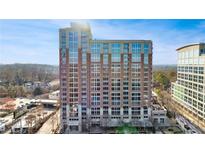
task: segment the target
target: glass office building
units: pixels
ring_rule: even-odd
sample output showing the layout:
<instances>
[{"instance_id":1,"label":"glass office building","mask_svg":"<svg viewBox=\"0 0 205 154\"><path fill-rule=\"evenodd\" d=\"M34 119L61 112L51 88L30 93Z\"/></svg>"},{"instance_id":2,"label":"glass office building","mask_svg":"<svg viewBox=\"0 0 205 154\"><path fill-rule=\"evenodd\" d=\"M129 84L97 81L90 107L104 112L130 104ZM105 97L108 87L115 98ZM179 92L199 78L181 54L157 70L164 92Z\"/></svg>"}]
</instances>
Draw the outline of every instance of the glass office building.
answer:
<instances>
[{"instance_id":1,"label":"glass office building","mask_svg":"<svg viewBox=\"0 0 205 154\"><path fill-rule=\"evenodd\" d=\"M66 133L79 132L86 130L93 126L108 127L114 127L122 125L124 123L128 123L136 125L142 122L150 121L151 111L150 112L151 98L152 63L152 42L149 40L98 40L92 39L91 29L88 24L71 23L71 27L67 28L63 28L59 30L59 43L60 83L61 118L61 127Z\"/></svg>"},{"instance_id":2,"label":"glass office building","mask_svg":"<svg viewBox=\"0 0 205 154\"><path fill-rule=\"evenodd\" d=\"M185 116L186 116L192 120L196 124L201 124L200 126L205 124L205 45L204 43L200 43L198 44L191 44L177 49L178 53L177 75L177 80L176 82L172 84L172 97L175 102L176 103L183 107L188 112L181 113Z\"/></svg>"}]
</instances>

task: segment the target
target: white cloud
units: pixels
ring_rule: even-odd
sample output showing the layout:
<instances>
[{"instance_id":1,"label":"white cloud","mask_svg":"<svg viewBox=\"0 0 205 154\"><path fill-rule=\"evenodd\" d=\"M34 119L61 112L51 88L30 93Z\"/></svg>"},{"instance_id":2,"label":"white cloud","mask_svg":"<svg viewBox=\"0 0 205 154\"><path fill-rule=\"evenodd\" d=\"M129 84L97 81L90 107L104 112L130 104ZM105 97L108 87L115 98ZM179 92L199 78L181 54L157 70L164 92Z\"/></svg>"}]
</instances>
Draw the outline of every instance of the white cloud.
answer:
<instances>
[{"instance_id":1,"label":"white cloud","mask_svg":"<svg viewBox=\"0 0 205 154\"><path fill-rule=\"evenodd\" d=\"M15 55L22 55L17 59L26 61L28 57L39 57L31 60L38 62L53 63L58 63L58 29L64 27L69 27L71 21L87 22L90 23L94 39L137 39L147 39L153 41L153 60L154 64L172 64L176 63L176 48L191 43L205 42L205 32L203 27L205 26L205 22L201 22L195 29L191 28L187 29L178 29L173 25L169 26L172 21L167 22L160 20L137 20L137 22L132 22L132 20L76 20L35 20L30 23L26 23L27 21L23 20L23 23L16 25L12 25L9 32L3 32L4 35L0 35L0 41L4 43L4 48L1 47L1 54L3 50L3 57L7 56L7 57ZM6 61L6 58L0 58L4 61ZM45 56L46 60L42 60ZM11 60L15 61L15 58ZM6 53L9 51L11 53Z\"/></svg>"}]
</instances>

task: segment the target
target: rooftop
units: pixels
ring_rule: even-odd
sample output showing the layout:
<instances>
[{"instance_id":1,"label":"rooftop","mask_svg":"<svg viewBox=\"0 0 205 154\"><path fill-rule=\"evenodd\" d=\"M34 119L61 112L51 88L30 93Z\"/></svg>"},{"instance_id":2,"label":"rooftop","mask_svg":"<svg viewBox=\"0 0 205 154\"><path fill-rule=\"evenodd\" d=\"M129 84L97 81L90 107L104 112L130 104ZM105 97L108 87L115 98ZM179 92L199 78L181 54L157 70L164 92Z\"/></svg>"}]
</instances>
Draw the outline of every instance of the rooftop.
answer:
<instances>
[{"instance_id":1,"label":"rooftop","mask_svg":"<svg viewBox=\"0 0 205 154\"><path fill-rule=\"evenodd\" d=\"M54 80L48 83L52 86L59 85L60 83L59 79L55 79L57 80Z\"/></svg>"},{"instance_id":2,"label":"rooftop","mask_svg":"<svg viewBox=\"0 0 205 154\"><path fill-rule=\"evenodd\" d=\"M32 103L31 102L31 100L26 98L17 98L15 102L14 102L16 105L16 107L24 105Z\"/></svg>"},{"instance_id":3,"label":"rooftop","mask_svg":"<svg viewBox=\"0 0 205 154\"><path fill-rule=\"evenodd\" d=\"M15 128L21 128L21 127L25 128L29 127L29 126L25 118L23 119L22 119L11 127L14 129ZM31 127L32 127L36 124L35 123L33 120Z\"/></svg>"},{"instance_id":4,"label":"rooftop","mask_svg":"<svg viewBox=\"0 0 205 154\"><path fill-rule=\"evenodd\" d=\"M123 39L116 40L102 39L95 39L91 41L96 42L100 42L98 43L102 42L105 43L108 42L106 43L117 42L147 42L152 43L152 40L121 40Z\"/></svg>"},{"instance_id":5,"label":"rooftop","mask_svg":"<svg viewBox=\"0 0 205 154\"><path fill-rule=\"evenodd\" d=\"M158 104L153 104L152 107L154 111L159 110L165 110L166 112L166 109L162 106Z\"/></svg>"},{"instance_id":6,"label":"rooftop","mask_svg":"<svg viewBox=\"0 0 205 154\"><path fill-rule=\"evenodd\" d=\"M44 103L55 104L59 101L56 100L46 99L37 99L33 101L40 103Z\"/></svg>"},{"instance_id":7,"label":"rooftop","mask_svg":"<svg viewBox=\"0 0 205 154\"><path fill-rule=\"evenodd\" d=\"M60 93L60 90L58 90L53 92L50 94L55 94Z\"/></svg>"},{"instance_id":8,"label":"rooftop","mask_svg":"<svg viewBox=\"0 0 205 154\"><path fill-rule=\"evenodd\" d=\"M15 101L15 99L6 97L7 98L0 98L0 103L6 103Z\"/></svg>"},{"instance_id":9,"label":"rooftop","mask_svg":"<svg viewBox=\"0 0 205 154\"><path fill-rule=\"evenodd\" d=\"M205 43L194 43L192 44L186 45L176 49L178 51L185 48L193 46L201 45L205 45Z\"/></svg>"}]
</instances>

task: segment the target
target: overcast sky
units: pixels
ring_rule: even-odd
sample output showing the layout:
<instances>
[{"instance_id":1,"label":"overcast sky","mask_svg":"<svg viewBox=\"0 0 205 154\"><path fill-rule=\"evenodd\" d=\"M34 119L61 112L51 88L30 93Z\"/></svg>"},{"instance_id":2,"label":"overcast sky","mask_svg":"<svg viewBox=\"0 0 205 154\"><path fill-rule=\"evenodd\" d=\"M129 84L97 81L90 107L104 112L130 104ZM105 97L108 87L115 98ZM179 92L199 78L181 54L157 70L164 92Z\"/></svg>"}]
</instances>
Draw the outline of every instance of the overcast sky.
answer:
<instances>
[{"instance_id":1,"label":"overcast sky","mask_svg":"<svg viewBox=\"0 0 205 154\"><path fill-rule=\"evenodd\" d=\"M205 42L205 20L79 20L82 22L87 22L90 24L92 33L93 35L93 39L146 39L153 41L153 64L176 64L176 48L192 43ZM58 29L64 27L69 27L71 22L76 20L0 20L0 63L6 64L15 63L27 63L50 64L58 65Z\"/></svg>"}]
</instances>

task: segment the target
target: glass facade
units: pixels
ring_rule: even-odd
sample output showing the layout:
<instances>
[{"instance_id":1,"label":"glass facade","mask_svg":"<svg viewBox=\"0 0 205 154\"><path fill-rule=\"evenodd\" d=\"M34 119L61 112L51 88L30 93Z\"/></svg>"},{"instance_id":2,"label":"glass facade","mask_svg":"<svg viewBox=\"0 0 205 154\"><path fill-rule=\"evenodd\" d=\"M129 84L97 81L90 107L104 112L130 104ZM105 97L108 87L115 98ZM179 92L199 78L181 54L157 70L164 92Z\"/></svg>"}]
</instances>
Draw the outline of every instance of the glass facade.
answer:
<instances>
[{"instance_id":1,"label":"glass facade","mask_svg":"<svg viewBox=\"0 0 205 154\"><path fill-rule=\"evenodd\" d=\"M135 62L140 62L141 61L141 57L142 47L141 49L142 44L138 43L132 43L132 61Z\"/></svg>"},{"instance_id":2,"label":"glass facade","mask_svg":"<svg viewBox=\"0 0 205 154\"><path fill-rule=\"evenodd\" d=\"M69 42L68 40L69 46L69 62L72 63L77 63L78 61L78 32L69 32Z\"/></svg>"}]
</instances>

